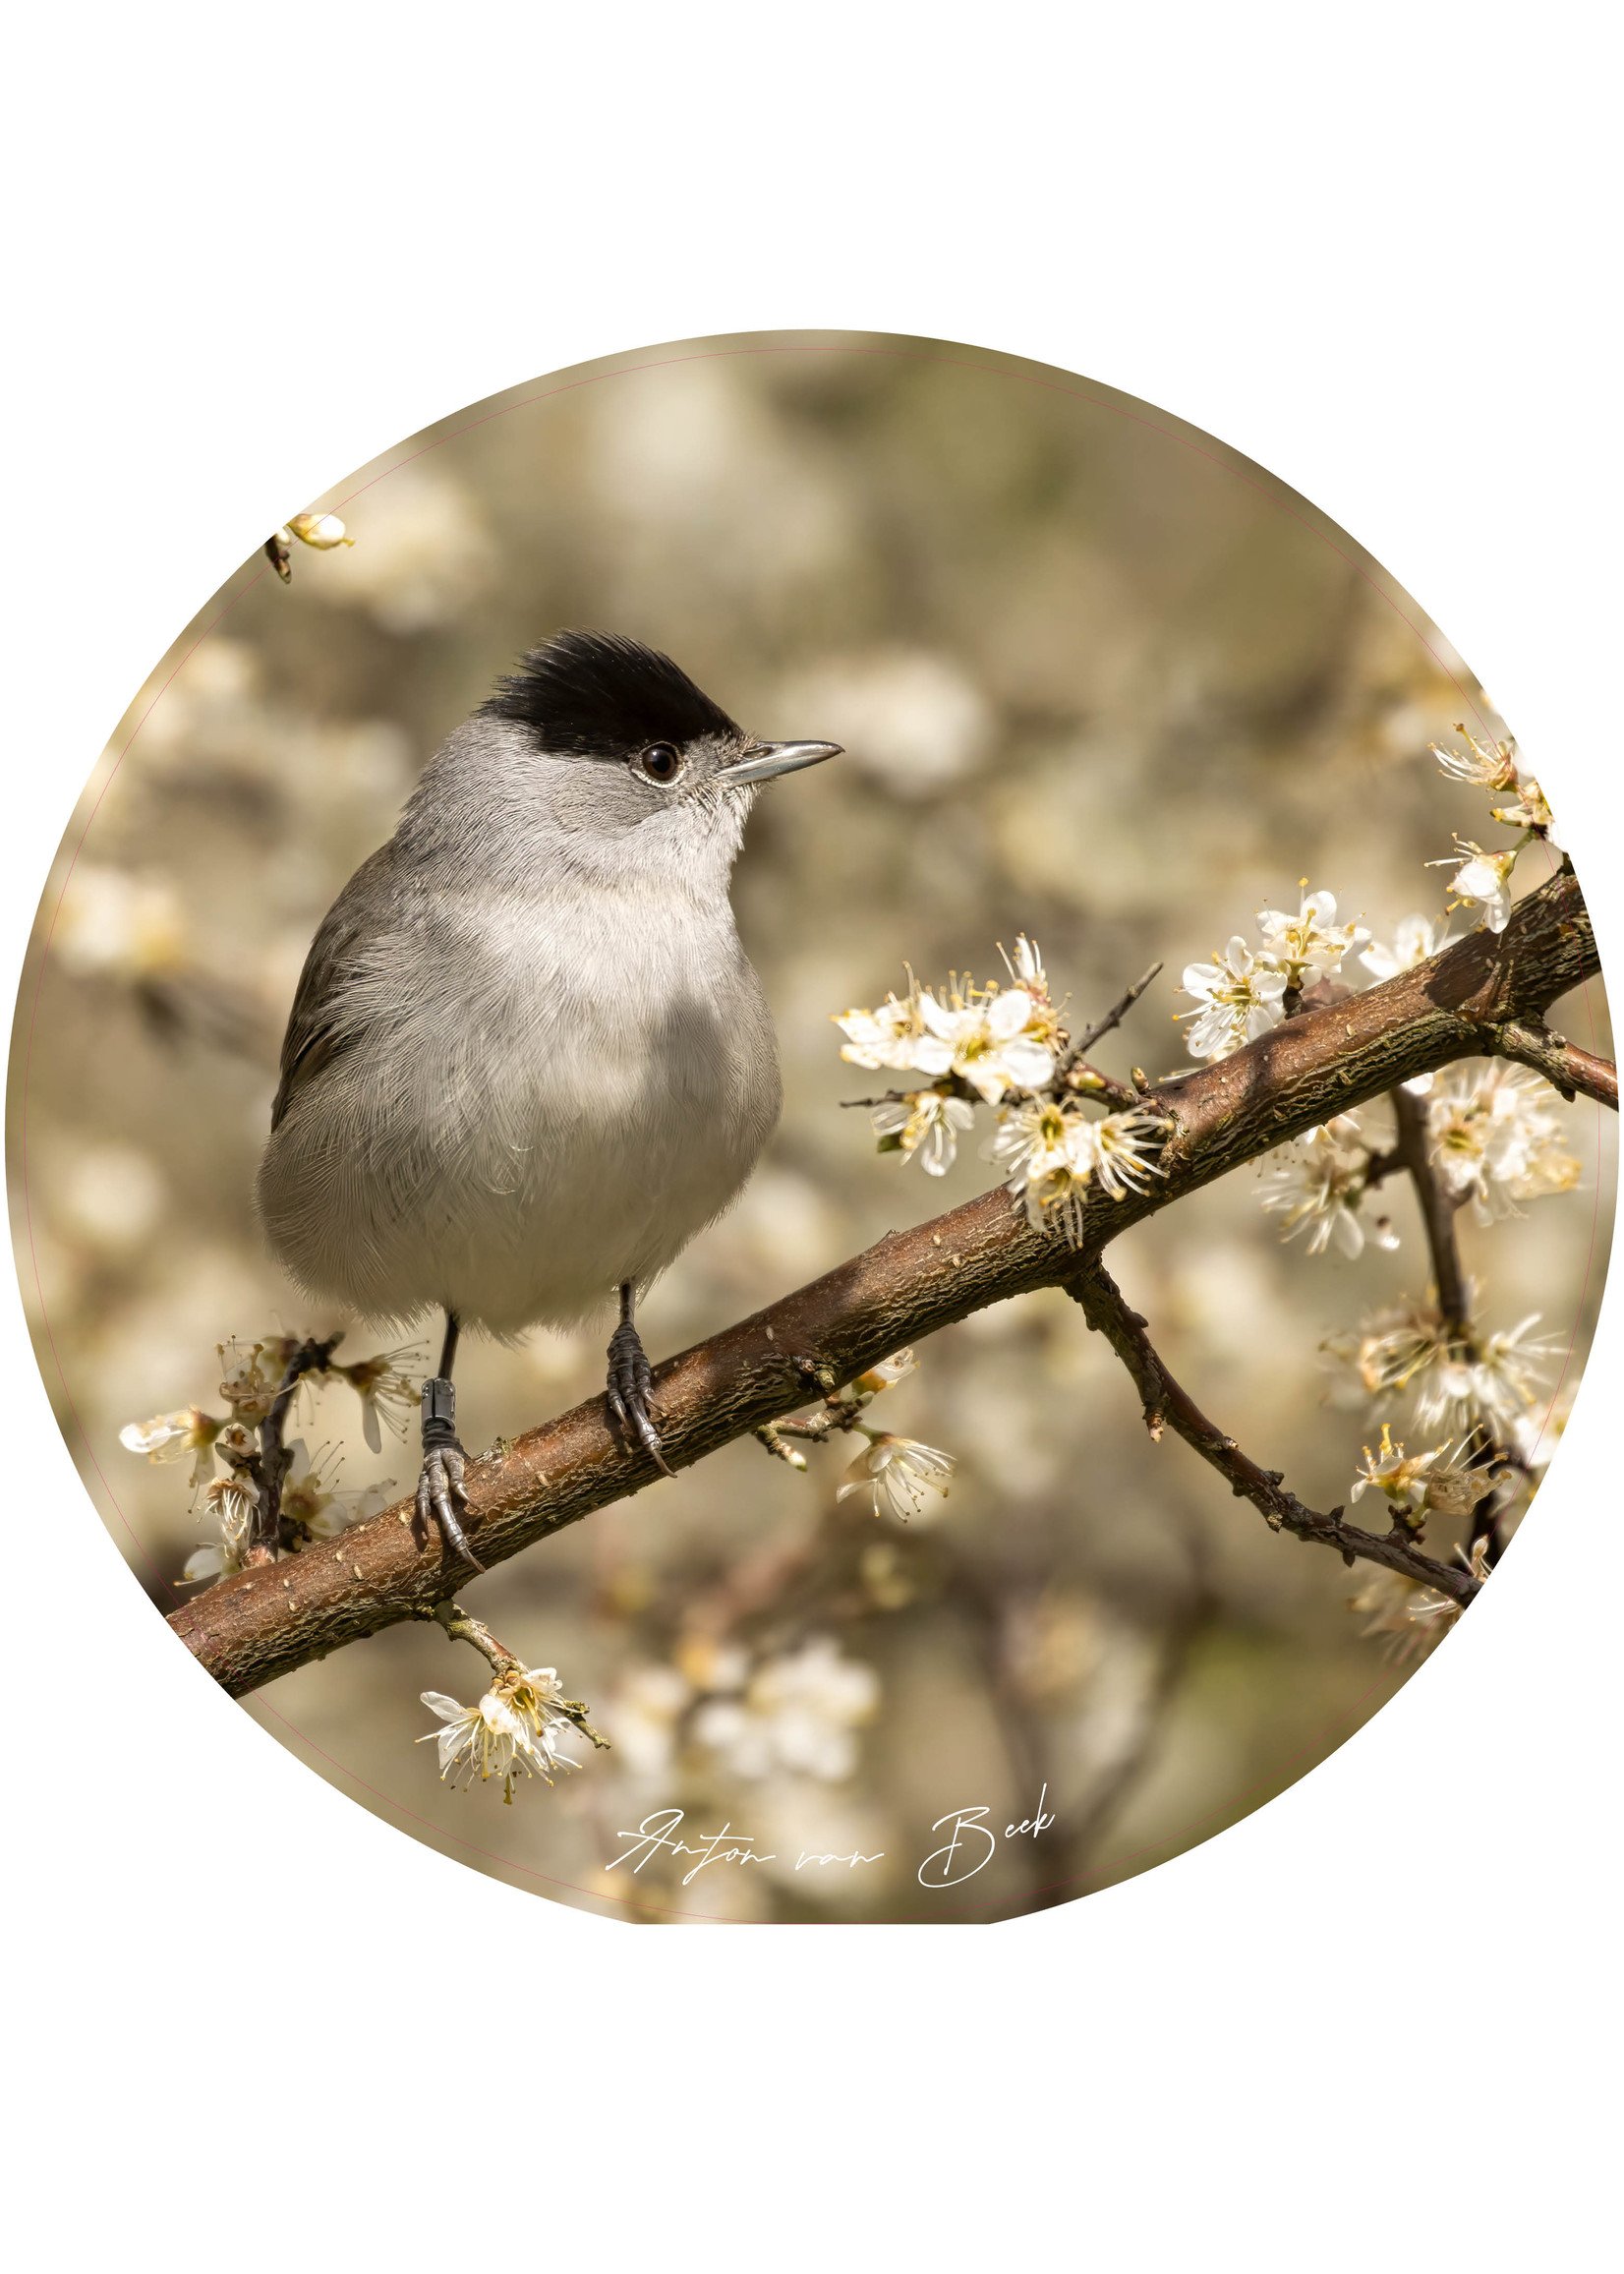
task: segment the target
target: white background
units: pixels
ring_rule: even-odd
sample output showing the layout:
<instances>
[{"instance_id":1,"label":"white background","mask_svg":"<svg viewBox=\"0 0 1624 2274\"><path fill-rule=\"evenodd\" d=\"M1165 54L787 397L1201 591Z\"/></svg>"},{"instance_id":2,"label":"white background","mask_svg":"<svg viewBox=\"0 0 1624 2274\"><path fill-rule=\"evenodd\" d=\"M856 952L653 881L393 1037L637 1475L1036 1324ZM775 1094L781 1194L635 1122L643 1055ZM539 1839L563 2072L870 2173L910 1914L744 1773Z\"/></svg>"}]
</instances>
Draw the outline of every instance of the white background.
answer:
<instances>
[{"instance_id":1,"label":"white background","mask_svg":"<svg viewBox=\"0 0 1624 2274\"><path fill-rule=\"evenodd\" d=\"M369 10L31 10L7 126L15 339L7 372L4 956L16 971L50 853L104 736L163 647L265 527L431 417L583 357L709 331L826 324L927 333L1040 357L1146 397L1260 458L1369 546L1479 671L1553 790L1611 960L1624 956L1614 819L1618 492L1615 236L1603 228L1610 70L1579 9L1443 8L957 11L909 7ZM8 1749L35 1840L9 1869L20 2217L65 2265L137 2244L176 2264L459 2264L941 2263L1072 2252L1119 2268L1242 2259L1250 2268L1591 2263L1597 2256L1617 2021L1613 1866L1619 1299L1613 1300L1554 1476L1502 1582L1391 1708L1306 1781L1210 1846L1091 1902L997 1931L629 1931L510 1892L401 1838L255 1732L146 1612L76 1481L5 1293Z\"/></svg>"}]
</instances>

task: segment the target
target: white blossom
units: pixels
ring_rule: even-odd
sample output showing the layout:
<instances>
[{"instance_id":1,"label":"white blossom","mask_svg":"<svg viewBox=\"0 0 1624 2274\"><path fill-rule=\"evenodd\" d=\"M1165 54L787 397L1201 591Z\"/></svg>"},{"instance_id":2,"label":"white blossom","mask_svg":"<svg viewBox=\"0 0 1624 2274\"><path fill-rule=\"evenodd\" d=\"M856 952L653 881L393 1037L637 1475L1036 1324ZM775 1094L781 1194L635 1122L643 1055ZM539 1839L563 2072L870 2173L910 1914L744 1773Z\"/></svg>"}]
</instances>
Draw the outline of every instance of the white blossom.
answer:
<instances>
[{"instance_id":1,"label":"white blossom","mask_svg":"<svg viewBox=\"0 0 1624 2274\"><path fill-rule=\"evenodd\" d=\"M1576 1384L1571 1376L1559 1389L1555 1397L1543 1406L1537 1399L1518 1415L1505 1434L1509 1449L1525 1472L1540 1472L1547 1466L1571 1417Z\"/></svg>"},{"instance_id":2,"label":"white blossom","mask_svg":"<svg viewBox=\"0 0 1624 2274\"><path fill-rule=\"evenodd\" d=\"M381 1428L386 1427L394 1435L403 1437L420 1401L420 1381L407 1371L403 1362L412 1361L421 1371L423 1356L420 1346L404 1346L334 1370L356 1390L362 1406L364 1441L374 1453L381 1451Z\"/></svg>"},{"instance_id":3,"label":"white blossom","mask_svg":"<svg viewBox=\"0 0 1624 2274\"><path fill-rule=\"evenodd\" d=\"M1284 972L1289 988L1300 991L1336 972L1346 955L1370 937L1366 928L1357 924L1337 926L1334 922L1337 904L1334 895L1322 891L1304 895L1297 915L1267 908L1257 918L1263 944L1262 959Z\"/></svg>"},{"instance_id":4,"label":"white blossom","mask_svg":"<svg viewBox=\"0 0 1624 2274\"><path fill-rule=\"evenodd\" d=\"M445 1724L417 1742L437 1741L440 1779L462 1784L501 1778L504 1802L510 1804L520 1772L551 1784L557 1772L578 1767L574 1758L559 1751L559 1732L571 1726L569 1717L558 1709L562 1689L554 1668L525 1669L515 1664L497 1674L490 1689L473 1705L465 1707L447 1694L422 1692L422 1702Z\"/></svg>"},{"instance_id":5,"label":"white blossom","mask_svg":"<svg viewBox=\"0 0 1624 2274\"><path fill-rule=\"evenodd\" d=\"M1368 1241L1380 1249L1397 1248L1399 1238L1384 1214L1369 1218L1362 1211L1370 1157L1356 1118L1345 1114L1309 1132L1279 1151L1263 1174L1260 1197L1264 1210L1281 1217L1283 1240L1305 1236L1306 1253L1318 1254L1333 1245L1348 1258L1358 1257Z\"/></svg>"},{"instance_id":6,"label":"white blossom","mask_svg":"<svg viewBox=\"0 0 1624 2274\"><path fill-rule=\"evenodd\" d=\"M1183 991L1197 1002L1197 1010L1175 1015L1192 1021L1186 1041L1192 1056L1219 1060L1237 1051L1279 1022L1284 1016L1282 999L1288 986L1288 973L1255 954L1238 934L1210 962L1188 964L1183 975Z\"/></svg>"},{"instance_id":7,"label":"white blossom","mask_svg":"<svg viewBox=\"0 0 1624 2274\"><path fill-rule=\"evenodd\" d=\"M300 1533L315 1540L334 1539L353 1524L384 1506L393 1487L392 1480L379 1480L363 1488L340 1487L337 1483L343 1457L335 1445L320 1446L313 1455L301 1438L288 1445L290 1464L284 1478L280 1498L281 1516Z\"/></svg>"},{"instance_id":8,"label":"white blossom","mask_svg":"<svg viewBox=\"0 0 1624 2274\"><path fill-rule=\"evenodd\" d=\"M857 1376L852 1385L858 1392L869 1396L876 1395L918 1370L918 1362L911 1348L904 1348Z\"/></svg>"},{"instance_id":9,"label":"white blossom","mask_svg":"<svg viewBox=\"0 0 1624 2274\"><path fill-rule=\"evenodd\" d=\"M155 1463L175 1462L189 1453L193 1455L192 1484L201 1487L213 1473L213 1445L224 1424L194 1406L123 1426L118 1436L123 1447Z\"/></svg>"},{"instance_id":10,"label":"white blossom","mask_svg":"<svg viewBox=\"0 0 1624 2274\"><path fill-rule=\"evenodd\" d=\"M297 1346L292 1338L271 1337L246 1345L235 1337L216 1347L221 1369L219 1392L236 1421L252 1428L266 1417L286 1371L288 1358Z\"/></svg>"},{"instance_id":11,"label":"white blossom","mask_svg":"<svg viewBox=\"0 0 1624 2274\"><path fill-rule=\"evenodd\" d=\"M1509 806L1492 808L1492 818L1503 825L1523 829L1537 835L1558 850L1563 849L1555 832L1554 818L1539 783L1531 776L1519 778L1517 801Z\"/></svg>"},{"instance_id":12,"label":"white blossom","mask_svg":"<svg viewBox=\"0 0 1624 2274\"><path fill-rule=\"evenodd\" d=\"M1083 1236L1085 1202L1095 1164L1089 1125L1081 1110L1053 1100L1036 1100L1004 1110L998 1128L985 1150L986 1156L1004 1169L1009 1191L1022 1205L1033 1229L1060 1233L1076 1246Z\"/></svg>"},{"instance_id":13,"label":"white blossom","mask_svg":"<svg viewBox=\"0 0 1624 2274\"><path fill-rule=\"evenodd\" d=\"M1457 872L1450 881L1451 906L1478 905L1482 908L1482 919L1493 933L1504 931L1511 909L1510 880L1519 853L1517 846L1498 852L1488 851L1472 841L1456 838L1457 853L1426 864L1439 867L1456 866Z\"/></svg>"},{"instance_id":14,"label":"white blossom","mask_svg":"<svg viewBox=\"0 0 1624 2274\"><path fill-rule=\"evenodd\" d=\"M1468 750L1461 752L1430 745L1444 773L1496 794L1515 792L1514 801L1492 808L1492 819L1540 838L1560 849L1551 809L1538 780L1518 768L1511 745L1490 743L1467 734ZM1462 898L1479 899L1482 895L1469 887ZM1503 928L1490 917L1491 929Z\"/></svg>"},{"instance_id":15,"label":"white blossom","mask_svg":"<svg viewBox=\"0 0 1624 2274\"><path fill-rule=\"evenodd\" d=\"M304 512L292 516L280 534L289 539L294 539L316 550L327 550L354 545L355 540L347 534L344 522L337 515Z\"/></svg>"},{"instance_id":16,"label":"white blossom","mask_svg":"<svg viewBox=\"0 0 1624 2274\"><path fill-rule=\"evenodd\" d=\"M186 923L179 897L168 881L99 864L83 861L76 866L64 890L51 942L52 952L75 974L134 980L174 973L184 964L188 943Z\"/></svg>"},{"instance_id":17,"label":"white blossom","mask_svg":"<svg viewBox=\"0 0 1624 2274\"><path fill-rule=\"evenodd\" d=\"M234 1425L221 1431L218 1441L230 1464L227 1473L206 1485L196 1506L215 1523L217 1537L211 1542L200 1543L182 1570L183 1584L196 1584L231 1575L244 1568L258 1506L257 1488L248 1470L242 1465L254 1452L254 1439L242 1426Z\"/></svg>"},{"instance_id":18,"label":"white blossom","mask_svg":"<svg viewBox=\"0 0 1624 2274\"><path fill-rule=\"evenodd\" d=\"M916 991L903 999L891 994L877 1010L852 1009L833 1019L847 1038L841 1050L841 1059L869 1071L909 1069L915 1067L914 1049L923 1031Z\"/></svg>"},{"instance_id":19,"label":"white blossom","mask_svg":"<svg viewBox=\"0 0 1624 2274\"><path fill-rule=\"evenodd\" d=\"M1390 1424L1382 1424L1379 1449L1363 1448L1363 1464L1351 1486L1350 1500L1357 1502L1368 1486L1379 1491L1395 1509L1412 1516L1421 1514L1426 1506L1431 1476L1437 1465L1446 1460L1447 1446L1437 1445L1416 1455L1407 1455L1403 1442L1393 1442Z\"/></svg>"},{"instance_id":20,"label":"white blossom","mask_svg":"<svg viewBox=\"0 0 1624 2274\"><path fill-rule=\"evenodd\" d=\"M1050 991L1038 945L1021 933L1017 938L1013 956L1007 956L1006 961L1013 979L1036 1000L1049 1001Z\"/></svg>"},{"instance_id":21,"label":"white blossom","mask_svg":"<svg viewBox=\"0 0 1624 2274\"><path fill-rule=\"evenodd\" d=\"M1422 914L1412 914L1400 920L1395 929L1391 947L1373 939L1361 951L1360 962L1379 980L1386 980L1412 969L1440 952L1450 944L1452 934L1447 919L1435 921Z\"/></svg>"},{"instance_id":22,"label":"white blossom","mask_svg":"<svg viewBox=\"0 0 1624 2274\"><path fill-rule=\"evenodd\" d=\"M1371 1313L1354 1334L1329 1337L1320 1348L1330 1362L1349 1370L1367 1398L1374 1400L1402 1390L1410 1393L1415 1426L1423 1435L1463 1438L1481 1426L1499 1442L1514 1442L1516 1429L1546 1374L1554 1344L1530 1332L1539 1321L1533 1313L1509 1330L1468 1338L1452 1333L1434 1302L1406 1302Z\"/></svg>"},{"instance_id":23,"label":"white blossom","mask_svg":"<svg viewBox=\"0 0 1624 2274\"><path fill-rule=\"evenodd\" d=\"M1478 1414L1502 1440L1513 1432L1548 1376L1550 1363L1559 1347L1553 1337L1536 1337L1529 1331L1539 1323L1538 1314L1531 1314L1510 1329L1481 1338L1471 1366L1471 1390Z\"/></svg>"},{"instance_id":24,"label":"white blossom","mask_svg":"<svg viewBox=\"0 0 1624 2274\"><path fill-rule=\"evenodd\" d=\"M1154 1154L1166 1137L1166 1125L1149 1109L1133 1107L1096 1120L1066 1101L1032 1100L1004 1108L985 1155L1003 1169L1010 1192L1022 1205L1033 1228L1061 1232L1074 1244L1081 1239L1086 1192L1095 1181L1115 1200L1146 1188L1151 1176L1162 1173Z\"/></svg>"},{"instance_id":25,"label":"white blossom","mask_svg":"<svg viewBox=\"0 0 1624 2274\"><path fill-rule=\"evenodd\" d=\"M1092 1156L1092 1172L1103 1190L1114 1199L1123 1199L1132 1193L1147 1190L1151 1177L1164 1173L1154 1153L1167 1141L1167 1124L1151 1110L1133 1106L1085 1123L1086 1139L1076 1139L1079 1150L1085 1141Z\"/></svg>"},{"instance_id":26,"label":"white blossom","mask_svg":"<svg viewBox=\"0 0 1624 2274\"><path fill-rule=\"evenodd\" d=\"M935 1518L927 1495L933 1493L946 1498L957 1463L953 1456L911 1438L885 1433L874 1436L849 1465L837 1496L840 1501L859 1492L868 1494L875 1516L886 1515L902 1522Z\"/></svg>"},{"instance_id":27,"label":"white blossom","mask_svg":"<svg viewBox=\"0 0 1624 2274\"><path fill-rule=\"evenodd\" d=\"M1091 1148L1083 1133L1087 1118L1080 1108L1067 1101L1035 1099L1006 1106L999 1112L996 1129L983 1149L983 1156L1001 1168L1013 1193L1018 1197L1057 1169L1081 1159L1088 1173L1092 1170ZM1038 1211L1030 1205L1027 1212L1034 1224L1041 1221Z\"/></svg>"},{"instance_id":28,"label":"white blossom","mask_svg":"<svg viewBox=\"0 0 1624 2274\"><path fill-rule=\"evenodd\" d=\"M1457 780L1492 791L1501 791L1516 787L1517 773L1510 745L1488 743L1467 733L1467 751L1456 751L1437 743L1428 745L1443 773ZM1458 727L1457 731L1465 733L1465 729Z\"/></svg>"},{"instance_id":29,"label":"white blossom","mask_svg":"<svg viewBox=\"0 0 1624 2274\"><path fill-rule=\"evenodd\" d=\"M878 1138L893 1140L905 1159L916 1157L925 1173L936 1178L946 1174L956 1160L958 1137L973 1125L973 1109L966 1101L931 1087L896 1100L886 1100L872 1111L871 1123Z\"/></svg>"},{"instance_id":30,"label":"white blossom","mask_svg":"<svg viewBox=\"0 0 1624 2274\"><path fill-rule=\"evenodd\" d=\"M243 1568L243 1545L247 1540L248 1504L245 1499L245 1515L238 1536L225 1537L214 1543L200 1544L186 1561L181 1574L181 1585L209 1584L222 1577L231 1576Z\"/></svg>"},{"instance_id":31,"label":"white blossom","mask_svg":"<svg viewBox=\"0 0 1624 2274\"><path fill-rule=\"evenodd\" d=\"M1377 1568L1370 1570L1360 1591L1349 1599L1349 1608L1365 1620L1360 1631L1363 1637L1382 1636L1385 1655L1401 1664L1429 1653L1457 1621L1462 1607L1451 1598L1432 1588L1418 1584L1403 1573Z\"/></svg>"},{"instance_id":32,"label":"white blossom","mask_svg":"<svg viewBox=\"0 0 1624 2274\"><path fill-rule=\"evenodd\" d=\"M856 1731L874 1717L881 1691L873 1668L843 1657L836 1640L819 1637L808 1641L796 1652L768 1659L752 1675L740 1696L709 1698L696 1712L692 1725L695 1740L719 1756L730 1774L753 1780L783 1771L833 1783L850 1777L857 1762Z\"/></svg>"},{"instance_id":33,"label":"white blossom","mask_svg":"<svg viewBox=\"0 0 1624 2274\"><path fill-rule=\"evenodd\" d=\"M1530 830L1559 851L1564 848L1556 833L1556 817L1535 779L1530 775L1528 781L1517 786L1517 802L1513 805L1495 805L1493 818L1504 823L1509 830Z\"/></svg>"},{"instance_id":34,"label":"white blossom","mask_svg":"<svg viewBox=\"0 0 1624 2274\"><path fill-rule=\"evenodd\" d=\"M998 991L945 991L945 1000L926 988L917 999L925 1032L914 1046L912 1063L920 1072L939 1077L952 1074L975 1090L989 1104L997 1105L1009 1090L1040 1090L1052 1079L1055 1069L1052 1017L1023 987Z\"/></svg>"},{"instance_id":35,"label":"white blossom","mask_svg":"<svg viewBox=\"0 0 1624 2274\"><path fill-rule=\"evenodd\" d=\"M1427 1122L1431 1161L1457 1203L1472 1198L1479 1221L1485 1224L1519 1212L1517 1201L1572 1191L1580 1180L1580 1163L1561 1144L1562 1126L1553 1091L1537 1075L1500 1062L1490 1062L1441 1076L1428 1095Z\"/></svg>"},{"instance_id":36,"label":"white blossom","mask_svg":"<svg viewBox=\"0 0 1624 2274\"><path fill-rule=\"evenodd\" d=\"M667 1774L673 1764L680 1721L693 1696L692 1686L678 1667L661 1662L631 1665L622 1675L602 1719L614 1746L619 1767L631 1777L651 1783Z\"/></svg>"}]
</instances>

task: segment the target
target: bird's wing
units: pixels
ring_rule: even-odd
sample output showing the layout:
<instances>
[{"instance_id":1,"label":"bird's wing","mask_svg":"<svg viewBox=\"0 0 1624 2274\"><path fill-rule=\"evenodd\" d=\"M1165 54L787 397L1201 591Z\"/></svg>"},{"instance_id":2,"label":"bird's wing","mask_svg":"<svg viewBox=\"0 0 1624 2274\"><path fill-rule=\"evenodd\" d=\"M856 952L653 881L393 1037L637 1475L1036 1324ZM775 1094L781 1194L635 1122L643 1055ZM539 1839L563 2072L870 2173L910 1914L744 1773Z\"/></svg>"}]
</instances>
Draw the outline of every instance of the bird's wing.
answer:
<instances>
[{"instance_id":1,"label":"bird's wing","mask_svg":"<svg viewBox=\"0 0 1624 2274\"><path fill-rule=\"evenodd\" d=\"M278 1129L297 1090L361 1037L353 1017L339 1019L339 1005L355 975L361 955L377 939L377 914L393 849L387 844L364 862L326 914L313 941L300 977L281 1050L278 1085L271 1112L271 1131Z\"/></svg>"}]
</instances>

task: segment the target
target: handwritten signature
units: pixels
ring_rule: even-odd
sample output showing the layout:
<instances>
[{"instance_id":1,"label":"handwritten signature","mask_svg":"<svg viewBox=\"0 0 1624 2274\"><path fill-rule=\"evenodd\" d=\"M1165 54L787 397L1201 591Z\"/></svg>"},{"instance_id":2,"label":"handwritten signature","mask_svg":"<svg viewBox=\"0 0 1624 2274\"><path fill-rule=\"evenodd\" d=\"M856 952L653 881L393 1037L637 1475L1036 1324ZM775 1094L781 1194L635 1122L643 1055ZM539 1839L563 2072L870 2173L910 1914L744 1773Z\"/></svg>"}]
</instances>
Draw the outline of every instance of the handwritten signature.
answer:
<instances>
[{"instance_id":1,"label":"handwritten signature","mask_svg":"<svg viewBox=\"0 0 1624 2274\"><path fill-rule=\"evenodd\" d=\"M998 1851L1000 1840L986 1820L991 1812L985 1805L949 1812L932 1826L933 1833L950 1827L948 1839L921 1862L915 1877L923 1887L935 1889L959 1885L984 1869ZM1043 1783L1034 1814L1016 1824L1006 1824L1003 1837L1007 1840L1022 1837L1036 1838L1056 1822L1055 1814L1046 1810L1047 1783Z\"/></svg>"},{"instance_id":2,"label":"handwritten signature","mask_svg":"<svg viewBox=\"0 0 1624 2274\"><path fill-rule=\"evenodd\" d=\"M676 1837L677 1827L684 1823L684 1810L675 1807L658 1810L645 1818L635 1832L620 1831L615 1837L631 1843L608 1861L607 1870L632 1860L634 1875L661 1851L696 1858L680 1882L687 1886L712 1864L762 1864L779 1860L776 1851L756 1852L747 1835L734 1832L728 1823L715 1834L696 1833L697 1845ZM851 1868L883 1859L884 1850L870 1855L857 1850L845 1855L802 1849L792 1866L797 1871L816 1866L842 1865Z\"/></svg>"},{"instance_id":3,"label":"handwritten signature","mask_svg":"<svg viewBox=\"0 0 1624 2274\"><path fill-rule=\"evenodd\" d=\"M751 1835L735 1831L727 1821L716 1833L696 1832L691 1840L678 1836L686 1813L674 1805L649 1813L635 1831L619 1831L615 1837L625 1844L605 1866L609 1871L628 1863L635 1875L657 1856L692 1859L679 1884L687 1886L712 1865L757 1866L780 1861L778 1851L757 1851ZM932 1824L931 1831L949 1835L919 1865L915 1877L927 1889L958 1886L986 1867L1001 1847L988 1806L978 1805L952 1810ZM837 1867L852 1869L882 1861L886 1852L802 1850L794 1858L792 1870ZM1033 1814L1004 1827L1003 1839L1037 1838L1057 1822L1054 1813L1046 1809L1047 1785L1045 1781Z\"/></svg>"}]
</instances>

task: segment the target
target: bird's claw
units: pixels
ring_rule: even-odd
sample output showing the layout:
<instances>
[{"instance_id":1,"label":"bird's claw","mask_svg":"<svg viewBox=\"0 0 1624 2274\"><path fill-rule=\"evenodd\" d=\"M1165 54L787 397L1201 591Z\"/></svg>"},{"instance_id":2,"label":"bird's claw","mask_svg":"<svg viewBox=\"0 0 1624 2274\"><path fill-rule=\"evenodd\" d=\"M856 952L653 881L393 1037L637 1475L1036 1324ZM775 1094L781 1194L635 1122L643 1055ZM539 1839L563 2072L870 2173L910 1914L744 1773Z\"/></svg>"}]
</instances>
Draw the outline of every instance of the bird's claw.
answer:
<instances>
[{"instance_id":1,"label":"bird's claw","mask_svg":"<svg viewBox=\"0 0 1624 2274\"><path fill-rule=\"evenodd\" d=\"M466 1510L468 1503L464 1485L465 1457L459 1446L444 1446L426 1450L416 1495L416 1511L419 1528L426 1537L436 1524L448 1550L478 1573L486 1569L473 1552L461 1526L458 1510Z\"/></svg>"},{"instance_id":2,"label":"bird's claw","mask_svg":"<svg viewBox=\"0 0 1624 2274\"><path fill-rule=\"evenodd\" d=\"M611 1338L608 1353L609 1363L606 1393L610 1412L623 1430L631 1433L665 1476L674 1475L664 1454L661 1438L648 1407L653 1385L652 1370L634 1323L624 1318Z\"/></svg>"}]
</instances>

